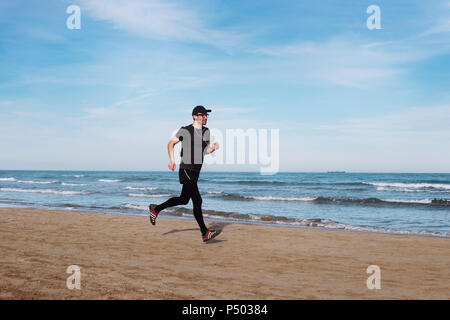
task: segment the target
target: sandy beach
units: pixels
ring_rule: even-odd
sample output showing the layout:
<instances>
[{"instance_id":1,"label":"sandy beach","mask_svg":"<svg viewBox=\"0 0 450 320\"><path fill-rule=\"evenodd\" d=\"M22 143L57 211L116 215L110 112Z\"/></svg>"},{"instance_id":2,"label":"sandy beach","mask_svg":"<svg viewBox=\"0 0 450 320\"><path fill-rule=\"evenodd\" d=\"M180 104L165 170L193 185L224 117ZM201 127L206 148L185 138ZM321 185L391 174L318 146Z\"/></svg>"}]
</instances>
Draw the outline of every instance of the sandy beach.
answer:
<instances>
[{"instance_id":1,"label":"sandy beach","mask_svg":"<svg viewBox=\"0 0 450 320\"><path fill-rule=\"evenodd\" d=\"M147 217L68 211L0 208L0 299L289 299L450 299L449 267L450 263L450 239L442 238L339 231L301 228L207 222L223 232L209 243L203 243L195 221L160 217L155 227L150 224ZM81 290L68 290L66 283L69 275L66 271L70 265L79 265L81 273ZM381 269L381 289L368 290L366 282L368 277L367 268L372 264Z\"/></svg>"}]
</instances>

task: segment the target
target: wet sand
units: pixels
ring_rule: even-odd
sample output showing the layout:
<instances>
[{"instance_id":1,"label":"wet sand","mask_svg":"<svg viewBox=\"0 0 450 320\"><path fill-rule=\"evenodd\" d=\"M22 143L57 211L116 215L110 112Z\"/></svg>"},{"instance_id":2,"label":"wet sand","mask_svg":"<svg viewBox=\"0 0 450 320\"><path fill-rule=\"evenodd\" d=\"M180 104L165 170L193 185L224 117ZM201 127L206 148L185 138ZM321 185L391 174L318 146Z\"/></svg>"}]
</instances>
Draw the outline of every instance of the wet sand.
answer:
<instances>
[{"instance_id":1,"label":"wet sand","mask_svg":"<svg viewBox=\"0 0 450 320\"><path fill-rule=\"evenodd\" d=\"M0 299L289 299L450 299L450 239L430 237L397 235L301 228L207 222L223 232L209 243L203 243L196 221L159 217L156 226L151 225L147 217L82 212L0 208ZM66 283L69 275L66 271L70 265L79 265L81 274L81 289L68 290ZM381 289L368 290L366 282L371 275L365 272L370 265L377 265L381 271Z\"/></svg>"}]
</instances>

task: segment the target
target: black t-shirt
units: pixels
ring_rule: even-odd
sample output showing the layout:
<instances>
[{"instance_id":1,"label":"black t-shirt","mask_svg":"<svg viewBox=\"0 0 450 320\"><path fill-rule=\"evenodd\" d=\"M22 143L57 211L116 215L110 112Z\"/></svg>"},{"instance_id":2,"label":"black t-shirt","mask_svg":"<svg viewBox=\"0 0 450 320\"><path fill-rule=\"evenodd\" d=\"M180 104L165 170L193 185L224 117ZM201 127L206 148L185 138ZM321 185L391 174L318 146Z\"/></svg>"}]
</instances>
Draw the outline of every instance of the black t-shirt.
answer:
<instances>
[{"instance_id":1,"label":"black t-shirt","mask_svg":"<svg viewBox=\"0 0 450 320\"><path fill-rule=\"evenodd\" d=\"M203 162L205 151L210 141L210 132L208 128L203 126L200 130L196 128L192 124L180 128L176 134L176 137L182 142L181 157L180 169L187 169L196 171L200 172Z\"/></svg>"}]
</instances>

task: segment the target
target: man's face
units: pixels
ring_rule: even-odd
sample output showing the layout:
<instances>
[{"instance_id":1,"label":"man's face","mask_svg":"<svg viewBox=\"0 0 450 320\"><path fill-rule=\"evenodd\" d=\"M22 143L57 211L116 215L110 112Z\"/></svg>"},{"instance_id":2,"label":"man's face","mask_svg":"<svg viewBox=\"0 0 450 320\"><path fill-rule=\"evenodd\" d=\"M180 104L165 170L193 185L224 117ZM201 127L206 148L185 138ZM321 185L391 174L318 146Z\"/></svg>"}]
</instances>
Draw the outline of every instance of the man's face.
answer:
<instances>
[{"instance_id":1,"label":"man's face","mask_svg":"<svg viewBox=\"0 0 450 320\"><path fill-rule=\"evenodd\" d=\"M198 121L199 123L201 120L202 124L202 125L206 125L208 116L209 115L200 113L195 116L194 115L194 120Z\"/></svg>"}]
</instances>

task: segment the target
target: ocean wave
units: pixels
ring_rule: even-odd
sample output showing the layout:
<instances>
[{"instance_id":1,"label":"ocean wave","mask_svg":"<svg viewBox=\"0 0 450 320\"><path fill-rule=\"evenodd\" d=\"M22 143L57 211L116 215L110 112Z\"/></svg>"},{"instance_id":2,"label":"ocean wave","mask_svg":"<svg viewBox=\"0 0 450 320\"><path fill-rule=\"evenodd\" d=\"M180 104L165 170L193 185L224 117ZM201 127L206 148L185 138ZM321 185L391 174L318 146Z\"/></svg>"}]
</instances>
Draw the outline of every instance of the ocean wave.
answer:
<instances>
[{"instance_id":1,"label":"ocean wave","mask_svg":"<svg viewBox=\"0 0 450 320\"><path fill-rule=\"evenodd\" d=\"M446 180L444 177L444 180L440 179L435 179L425 180L421 181L424 183L439 184L445 184L450 183L447 178Z\"/></svg>"},{"instance_id":2,"label":"ocean wave","mask_svg":"<svg viewBox=\"0 0 450 320\"><path fill-rule=\"evenodd\" d=\"M128 209L139 210L146 210L146 211L148 210L148 206L146 205L127 204L124 207Z\"/></svg>"},{"instance_id":3,"label":"ocean wave","mask_svg":"<svg viewBox=\"0 0 450 320\"><path fill-rule=\"evenodd\" d=\"M18 183L35 184L51 184L59 182L54 180L52 181L38 181L28 180L30 181L17 180Z\"/></svg>"},{"instance_id":4,"label":"ocean wave","mask_svg":"<svg viewBox=\"0 0 450 320\"><path fill-rule=\"evenodd\" d=\"M283 181L273 180L213 180L219 183L230 184L234 184L253 185L284 185L297 184Z\"/></svg>"},{"instance_id":5,"label":"ocean wave","mask_svg":"<svg viewBox=\"0 0 450 320\"><path fill-rule=\"evenodd\" d=\"M283 197L265 196L243 196L244 198L253 200L268 201L291 201L306 202L315 200L315 198L309 197Z\"/></svg>"},{"instance_id":6,"label":"ocean wave","mask_svg":"<svg viewBox=\"0 0 450 320\"><path fill-rule=\"evenodd\" d=\"M79 178L85 176L82 174L78 174L80 175L63 175L61 176L72 177Z\"/></svg>"},{"instance_id":7,"label":"ocean wave","mask_svg":"<svg viewBox=\"0 0 450 320\"><path fill-rule=\"evenodd\" d=\"M116 183L122 181L118 179L100 179L97 181L101 182L110 183Z\"/></svg>"},{"instance_id":8,"label":"ocean wave","mask_svg":"<svg viewBox=\"0 0 450 320\"><path fill-rule=\"evenodd\" d=\"M371 182L364 182L364 184L371 185L380 188L389 188L387 189L377 189L381 191L392 189L392 188L397 189L411 190L414 189L433 189L446 190L450 190L450 184L445 184L439 183L441 184L433 183L391 183Z\"/></svg>"},{"instance_id":9,"label":"ocean wave","mask_svg":"<svg viewBox=\"0 0 450 320\"><path fill-rule=\"evenodd\" d=\"M125 206L101 206L91 205L86 206L77 204L69 203L63 203L65 204L51 205L47 205L50 207L55 207L67 209L80 209L84 210L89 211L89 209L95 209L96 211L101 210L99 211L109 210L128 211L129 208Z\"/></svg>"},{"instance_id":10,"label":"ocean wave","mask_svg":"<svg viewBox=\"0 0 450 320\"><path fill-rule=\"evenodd\" d=\"M130 197L136 197L145 198L162 197L168 197L172 195L170 194L139 194L131 193L127 195Z\"/></svg>"},{"instance_id":11,"label":"ocean wave","mask_svg":"<svg viewBox=\"0 0 450 320\"><path fill-rule=\"evenodd\" d=\"M0 178L0 181L7 181L20 183L33 184L53 184L59 182L54 180L48 181L43 181L25 180L19 180L13 177L8 177L10 178Z\"/></svg>"},{"instance_id":12,"label":"ocean wave","mask_svg":"<svg viewBox=\"0 0 450 320\"><path fill-rule=\"evenodd\" d=\"M152 180L152 178L146 177L126 177L121 180L124 182L141 181L147 181Z\"/></svg>"},{"instance_id":13,"label":"ocean wave","mask_svg":"<svg viewBox=\"0 0 450 320\"><path fill-rule=\"evenodd\" d=\"M431 204L433 200L431 199L424 199L414 200L396 199L383 199L382 201L397 203L409 203L416 204L414 203L421 204Z\"/></svg>"},{"instance_id":14,"label":"ocean wave","mask_svg":"<svg viewBox=\"0 0 450 320\"><path fill-rule=\"evenodd\" d=\"M426 189L426 191L435 189L438 190L450 190L450 183L446 184L445 181L438 181L442 183L430 183L426 182L420 183L411 183L377 182L351 181L331 182L333 181L291 181L269 180L222 180L202 179L205 181L210 181L221 184L251 185L284 186L282 185L291 186L309 186L328 187L338 187L342 186L361 187L365 187L372 186L377 187L379 191L390 191L393 189L400 189L400 191L413 192L418 189Z\"/></svg>"},{"instance_id":15,"label":"ocean wave","mask_svg":"<svg viewBox=\"0 0 450 320\"><path fill-rule=\"evenodd\" d=\"M218 192L207 192L210 194L214 194L221 198L230 200L253 201L295 201L299 202L312 201L316 198L308 197L285 197L263 196L257 196L241 195L232 193Z\"/></svg>"},{"instance_id":16,"label":"ocean wave","mask_svg":"<svg viewBox=\"0 0 450 320\"><path fill-rule=\"evenodd\" d=\"M450 206L450 199L439 199L435 198L431 200L431 204L435 205Z\"/></svg>"},{"instance_id":17,"label":"ocean wave","mask_svg":"<svg viewBox=\"0 0 450 320\"><path fill-rule=\"evenodd\" d=\"M80 184L68 183L62 182L61 185L66 186L87 186L87 184Z\"/></svg>"},{"instance_id":18,"label":"ocean wave","mask_svg":"<svg viewBox=\"0 0 450 320\"><path fill-rule=\"evenodd\" d=\"M395 234L416 235L443 237L450 238L450 233L444 232L439 232L415 230L406 230L378 227L372 226L354 225L331 220L318 218L304 219L286 217L267 214L247 214L232 212L228 212L212 210L203 210L204 216L218 221L223 220L227 221L229 220L239 222L247 222L261 224L270 224L285 225L331 229L366 232L383 233ZM169 210L162 211L166 214L176 216L187 216L192 217L193 213L191 209L183 208L178 208L173 210Z\"/></svg>"},{"instance_id":19,"label":"ocean wave","mask_svg":"<svg viewBox=\"0 0 450 320\"><path fill-rule=\"evenodd\" d=\"M69 195L78 195L89 194L89 192L81 191L63 191L48 189L29 189L9 188L0 188L0 191L5 192L11 192L32 193L52 194Z\"/></svg>"},{"instance_id":20,"label":"ocean wave","mask_svg":"<svg viewBox=\"0 0 450 320\"><path fill-rule=\"evenodd\" d=\"M252 185L268 185L266 186L274 185L279 186L277 185L298 186L322 186L326 187L341 186L354 186L358 187L364 186L368 184L363 182L357 181L343 181L339 182L323 181L292 181L270 180L228 180L212 179L202 178L202 181L210 181L216 183L223 184Z\"/></svg>"},{"instance_id":21,"label":"ocean wave","mask_svg":"<svg viewBox=\"0 0 450 320\"><path fill-rule=\"evenodd\" d=\"M450 206L450 199L383 199L373 197L371 198L342 198L318 196L319 197L286 197L264 196L256 196L242 195L231 193L224 193L222 192L214 195L225 200L250 201L269 201L292 202L308 202L318 204L347 204L370 205L430 205L434 207L446 206Z\"/></svg>"},{"instance_id":22,"label":"ocean wave","mask_svg":"<svg viewBox=\"0 0 450 320\"><path fill-rule=\"evenodd\" d=\"M128 186L123 189L130 190L147 191L152 191L160 189L157 187L134 187Z\"/></svg>"},{"instance_id":23,"label":"ocean wave","mask_svg":"<svg viewBox=\"0 0 450 320\"><path fill-rule=\"evenodd\" d=\"M58 207L71 208L88 208L88 207L81 205L69 203L66 203L58 205Z\"/></svg>"},{"instance_id":24,"label":"ocean wave","mask_svg":"<svg viewBox=\"0 0 450 320\"><path fill-rule=\"evenodd\" d=\"M218 183L230 184L253 185L288 185L311 186L316 186L314 185L323 186L359 186L363 184L362 182L330 182L308 181L291 181L269 180L210 180Z\"/></svg>"},{"instance_id":25,"label":"ocean wave","mask_svg":"<svg viewBox=\"0 0 450 320\"><path fill-rule=\"evenodd\" d=\"M337 204L349 204L372 205L393 205L420 206L427 205L435 207L450 206L450 200L448 199L391 199L367 198L345 198L323 197L319 197L314 199L314 203L322 203L326 204L330 203Z\"/></svg>"},{"instance_id":26,"label":"ocean wave","mask_svg":"<svg viewBox=\"0 0 450 320\"><path fill-rule=\"evenodd\" d=\"M89 209L95 209L95 211L101 210L99 211L105 212L105 210L111 210L128 211L128 209L130 209L125 206L117 205L119 206L107 206L87 205L82 205L74 203L65 203L61 204L53 204L43 205L52 208L76 209L77 209L89 211Z\"/></svg>"},{"instance_id":27,"label":"ocean wave","mask_svg":"<svg viewBox=\"0 0 450 320\"><path fill-rule=\"evenodd\" d=\"M0 200L0 203L11 205L19 205L32 206L37 204L33 203L26 202L10 199L3 199L5 200Z\"/></svg>"}]
</instances>

